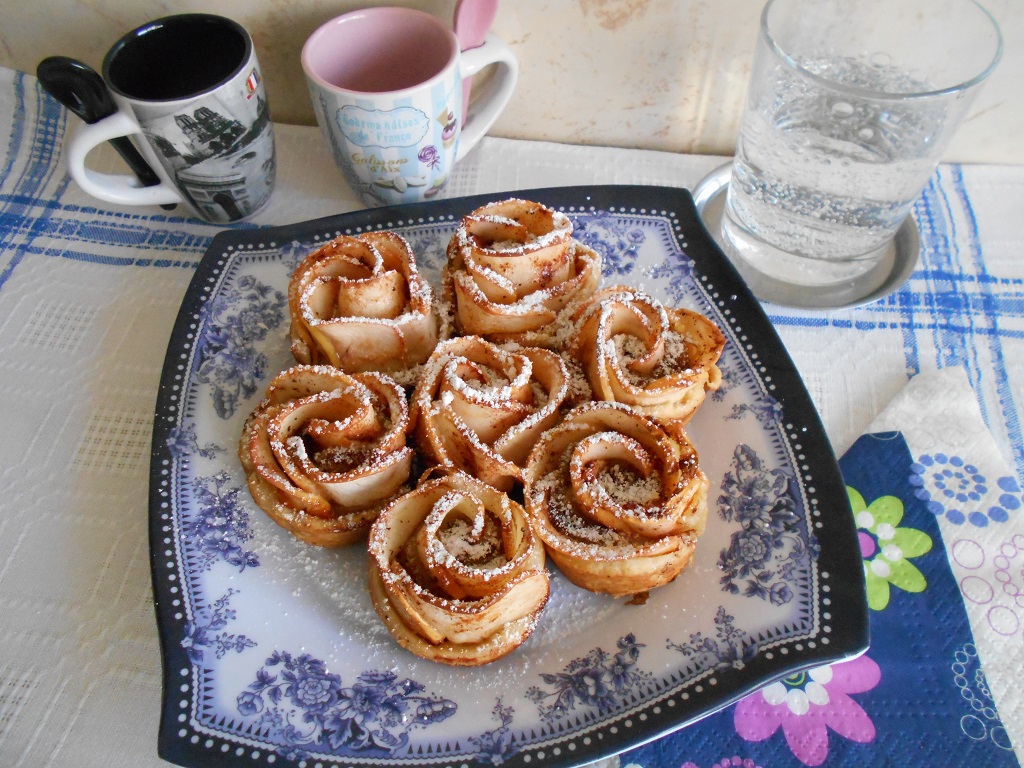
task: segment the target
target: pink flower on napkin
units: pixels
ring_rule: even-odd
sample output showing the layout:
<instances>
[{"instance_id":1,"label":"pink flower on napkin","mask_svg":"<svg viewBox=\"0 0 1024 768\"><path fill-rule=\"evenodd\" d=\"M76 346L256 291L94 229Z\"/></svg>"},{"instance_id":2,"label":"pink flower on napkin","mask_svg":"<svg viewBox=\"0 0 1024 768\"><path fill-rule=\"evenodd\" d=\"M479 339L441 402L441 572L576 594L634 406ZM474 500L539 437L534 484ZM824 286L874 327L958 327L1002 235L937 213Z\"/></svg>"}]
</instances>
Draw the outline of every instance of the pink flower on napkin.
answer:
<instances>
[{"instance_id":1,"label":"pink flower on napkin","mask_svg":"<svg viewBox=\"0 0 1024 768\"><path fill-rule=\"evenodd\" d=\"M769 738L781 727L789 747L796 758L809 767L821 765L828 756L829 728L848 740L860 743L874 741L875 728L869 716L849 694L863 692L874 688L881 679L879 666L866 655L851 660L817 668L792 675L742 699L734 709L734 724L738 735L748 741L762 741Z\"/></svg>"},{"instance_id":2,"label":"pink flower on napkin","mask_svg":"<svg viewBox=\"0 0 1024 768\"><path fill-rule=\"evenodd\" d=\"M751 758L741 758L737 756L724 758L719 762L714 763L710 768L763 768ZM688 761L679 768L701 768L697 764Z\"/></svg>"}]
</instances>

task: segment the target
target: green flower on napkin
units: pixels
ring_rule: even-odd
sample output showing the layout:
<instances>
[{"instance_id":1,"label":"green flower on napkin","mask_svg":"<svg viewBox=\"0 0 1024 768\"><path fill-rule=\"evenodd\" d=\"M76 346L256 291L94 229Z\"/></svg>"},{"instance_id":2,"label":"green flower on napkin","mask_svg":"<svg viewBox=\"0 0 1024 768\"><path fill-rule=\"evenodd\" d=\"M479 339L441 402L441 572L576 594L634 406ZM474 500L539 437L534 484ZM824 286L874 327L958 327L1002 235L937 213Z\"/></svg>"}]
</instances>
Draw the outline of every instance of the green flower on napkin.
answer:
<instances>
[{"instance_id":1,"label":"green flower on napkin","mask_svg":"<svg viewBox=\"0 0 1024 768\"><path fill-rule=\"evenodd\" d=\"M932 549L932 541L929 535L916 529L898 527L905 513L902 501L894 496L882 496L867 505L862 495L852 487L846 486L858 529L858 537L864 564L869 607L873 610L883 610L889 603L891 585L912 593L923 592L927 585L925 577L909 559L925 554Z\"/></svg>"}]
</instances>

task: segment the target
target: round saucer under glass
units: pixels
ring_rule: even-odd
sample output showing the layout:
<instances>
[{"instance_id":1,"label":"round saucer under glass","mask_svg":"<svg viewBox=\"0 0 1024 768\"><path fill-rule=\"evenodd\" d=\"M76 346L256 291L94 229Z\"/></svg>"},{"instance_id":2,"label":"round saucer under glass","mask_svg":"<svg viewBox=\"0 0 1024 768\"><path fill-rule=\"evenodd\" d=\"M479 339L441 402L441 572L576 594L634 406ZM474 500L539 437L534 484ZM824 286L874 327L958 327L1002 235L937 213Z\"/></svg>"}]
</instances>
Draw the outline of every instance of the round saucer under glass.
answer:
<instances>
[{"instance_id":1,"label":"round saucer under glass","mask_svg":"<svg viewBox=\"0 0 1024 768\"><path fill-rule=\"evenodd\" d=\"M876 301L895 291L906 282L916 267L920 249L920 241L916 223L911 216L907 218L897 232L895 238L875 267L847 281L824 286L813 286L790 283L763 274L739 257L722 233L722 223L726 196L731 170L731 162L714 170L698 183L693 193L694 200L705 227L742 276L753 294L759 299L781 305L812 309L831 309L858 306Z\"/></svg>"}]
</instances>

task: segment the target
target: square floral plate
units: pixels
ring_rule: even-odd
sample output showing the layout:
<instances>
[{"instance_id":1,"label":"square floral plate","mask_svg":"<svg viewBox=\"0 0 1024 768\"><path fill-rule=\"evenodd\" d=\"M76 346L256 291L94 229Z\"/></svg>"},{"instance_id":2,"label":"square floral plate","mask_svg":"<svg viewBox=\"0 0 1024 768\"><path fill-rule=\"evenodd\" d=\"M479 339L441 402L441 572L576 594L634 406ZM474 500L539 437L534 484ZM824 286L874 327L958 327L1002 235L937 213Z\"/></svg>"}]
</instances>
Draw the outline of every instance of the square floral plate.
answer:
<instances>
[{"instance_id":1,"label":"square floral plate","mask_svg":"<svg viewBox=\"0 0 1024 768\"><path fill-rule=\"evenodd\" d=\"M455 768L490 765L563 767L581 765L643 743L709 714L774 679L861 653L868 645L868 622L861 560L844 483L812 402L767 317L702 226L688 191L668 188L609 186L534 190L369 210L277 228L225 232L214 238L187 292L168 348L156 412L151 474L151 555L156 607L165 663L159 755L182 766L249 766ZM687 429L711 484L708 524L691 568L640 605L581 590L552 569L551 597L533 636L520 649L482 668L454 668L418 659L395 644L373 610L367 589L367 553L358 545L331 552L302 544L271 522L252 502L235 452L242 425L272 376L293 364L289 351L286 291L292 270L309 250L337 235L395 229L411 243L421 272L437 286L447 244L462 216L485 203L514 196L542 202L569 215L577 237L604 255L604 283L640 287L666 303L698 310L714 320L726 334L722 387L710 396Z\"/></svg>"}]
</instances>

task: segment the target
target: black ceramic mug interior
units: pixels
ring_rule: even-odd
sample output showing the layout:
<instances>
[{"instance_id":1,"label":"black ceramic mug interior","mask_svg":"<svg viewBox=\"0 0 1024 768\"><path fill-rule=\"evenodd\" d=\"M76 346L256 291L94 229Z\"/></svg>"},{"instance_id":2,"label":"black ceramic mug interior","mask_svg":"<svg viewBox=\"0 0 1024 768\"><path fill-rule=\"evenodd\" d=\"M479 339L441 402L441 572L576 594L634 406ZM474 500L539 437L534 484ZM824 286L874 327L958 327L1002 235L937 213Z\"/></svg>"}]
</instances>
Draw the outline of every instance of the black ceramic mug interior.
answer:
<instances>
[{"instance_id":1,"label":"black ceramic mug interior","mask_svg":"<svg viewBox=\"0 0 1024 768\"><path fill-rule=\"evenodd\" d=\"M251 39L241 25L231 19L208 14L181 14L152 21L123 36L109 51L103 63L103 75L110 88L128 99L148 101L172 101L186 98L210 91L234 77L248 61L252 47Z\"/></svg>"}]
</instances>

